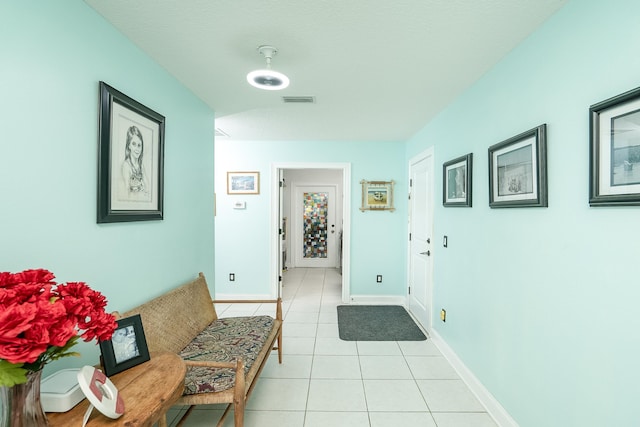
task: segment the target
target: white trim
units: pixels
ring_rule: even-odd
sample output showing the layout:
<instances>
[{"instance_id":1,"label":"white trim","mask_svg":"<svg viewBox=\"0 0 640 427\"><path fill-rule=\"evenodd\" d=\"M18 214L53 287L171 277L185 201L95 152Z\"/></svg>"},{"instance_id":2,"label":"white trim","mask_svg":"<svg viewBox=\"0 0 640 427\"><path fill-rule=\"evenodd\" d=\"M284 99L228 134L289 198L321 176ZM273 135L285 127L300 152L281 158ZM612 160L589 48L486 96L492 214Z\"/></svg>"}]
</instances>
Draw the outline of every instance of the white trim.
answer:
<instances>
[{"instance_id":1,"label":"white trim","mask_svg":"<svg viewBox=\"0 0 640 427\"><path fill-rule=\"evenodd\" d=\"M433 327L429 335L433 342L443 355L453 367L464 382L476 397L486 409L488 413L500 427L519 427L516 422L500 404L496 398L490 393L472 372L461 360L453 350L437 332Z\"/></svg>"},{"instance_id":2,"label":"white trim","mask_svg":"<svg viewBox=\"0 0 640 427\"><path fill-rule=\"evenodd\" d=\"M343 255L342 268L342 301L346 303L350 297L350 242L351 204L351 163L326 163L304 162L276 162L271 164L271 210L270 251L271 277L270 281L271 285L272 299L278 295L278 282L277 278L279 273L277 270L279 253L279 241L278 230L280 226L278 214L279 201L278 197L279 183L279 170L290 169L337 169L342 170L343 184L343 213L342 218L343 222L342 227L343 232L342 251Z\"/></svg>"},{"instance_id":3,"label":"white trim","mask_svg":"<svg viewBox=\"0 0 640 427\"><path fill-rule=\"evenodd\" d=\"M359 305L359 304L378 305L400 305L406 308L406 301L405 297L399 296L391 296L369 295L352 295L350 299L350 304Z\"/></svg>"},{"instance_id":4,"label":"white trim","mask_svg":"<svg viewBox=\"0 0 640 427\"><path fill-rule=\"evenodd\" d=\"M275 297L271 295L267 294L221 294L215 293L215 300L264 300L275 299Z\"/></svg>"}]
</instances>

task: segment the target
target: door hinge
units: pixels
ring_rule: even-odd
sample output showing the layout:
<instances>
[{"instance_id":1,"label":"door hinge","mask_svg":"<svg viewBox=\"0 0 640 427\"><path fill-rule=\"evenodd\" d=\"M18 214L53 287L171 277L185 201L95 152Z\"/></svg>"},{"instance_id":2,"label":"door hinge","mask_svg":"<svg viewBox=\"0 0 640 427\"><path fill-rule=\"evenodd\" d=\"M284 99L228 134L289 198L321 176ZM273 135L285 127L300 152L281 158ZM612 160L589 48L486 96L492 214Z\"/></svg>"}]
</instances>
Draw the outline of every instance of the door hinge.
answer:
<instances>
[{"instance_id":1,"label":"door hinge","mask_svg":"<svg viewBox=\"0 0 640 427\"><path fill-rule=\"evenodd\" d=\"M282 228L279 228L279 233L277 234L282 235L283 233L283 232Z\"/></svg>"},{"instance_id":2,"label":"door hinge","mask_svg":"<svg viewBox=\"0 0 640 427\"><path fill-rule=\"evenodd\" d=\"M278 282L282 282L282 277L280 274L278 277Z\"/></svg>"},{"instance_id":3,"label":"door hinge","mask_svg":"<svg viewBox=\"0 0 640 427\"><path fill-rule=\"evenodd\" d=\"M409 285L408 289L408 293L410 296L411 292L411 288Z\"/></svg>"},{"instance_id":4,"label":"door hinge","mask_svg":"<svg viewBox=\"0 0 640 427\"><path fill-rule=\"evenodd\" d=\"M409 241L413 240L412 239L412 235L413 234L409 233Z\"/></svg>"},{"instance_id":5,"label":"door hinge","mask_svg":"<svg viewBox=\"0 0 640 427\"><path fill-rule=\"evenodd\" d=\"M410 179L410 187L412 187L412 179Z\"/></svg>"}]
</instances>

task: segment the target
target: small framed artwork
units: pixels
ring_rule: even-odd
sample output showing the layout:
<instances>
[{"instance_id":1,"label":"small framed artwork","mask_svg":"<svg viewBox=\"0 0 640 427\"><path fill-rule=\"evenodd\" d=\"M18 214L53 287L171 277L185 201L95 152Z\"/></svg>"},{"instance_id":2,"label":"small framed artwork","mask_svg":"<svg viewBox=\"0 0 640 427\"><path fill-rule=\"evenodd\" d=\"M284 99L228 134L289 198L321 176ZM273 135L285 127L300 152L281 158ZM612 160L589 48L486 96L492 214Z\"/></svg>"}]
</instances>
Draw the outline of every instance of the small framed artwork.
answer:
<instances>
[{"instance_id":1,"label":"small framed artwork","mask_svg":"<svg viewBox=\"0 0 640 427\"><path fill-rule=\"evenodd\" d=\"M394 181L370 181L362 180L362 205L360 209L361 211L372 210L385 210L393 212L395 209L393 205L393 191Z\"/></svg>"},{"instance_id":2,"label":"small framed artwork","mask_svg":"<svg viewBox=\"0 0 640 427\"><path fill-rule=\"evenodd\" d=\"M448 207L472 207L472 167L473 153L468 154L457 158L443 164L443 206Z\"/></svg>"},{"instance_id":3,"label":"small framed artwork","mask_svg":"<svg viewBox=\"0 0 640 427\"><path fill-rule=\"evenodd\" d=\"M97 223L157 220L163 220L163 173L165 117L136 101L103 82L100 82L99 141L98 160Z\"/></svg>"},{"instance_id":4,"label":"small framed artwork","mask_svg":"<svg viewBox=\"0 0 640 427\"><path fill-rule=\"evenodd\" d=\"M117 320L118 325L111 339L106 341L100 342L102 364L105 375L110 376L150 360L150 356L148 350L140 314Z\"/></svg>"},{"instance_id":5,"label":"small framed artwork","mask_svg":"<svg viewBox=\"0 0 640 427\"><path fill-rule=\"evenodd\" d=\"M640 87L594 105L590 107L590 206L640 205Z\"/></svg>"},{"instance_id":6,"label":"small framed artwork","mask_svg":"<svg viewBox=\"0 0 640 427\"><path fill-rule=\"evenodd\" d=\"M227 194L259 194L259 172L227 172Z\"/></svg>"},{"instance_id":7,"label":"small framed artwork","mask_svg":"<svg viewBox=\"0 0 640 427\"><path fill-rule=\"evenodd\" d=\"M489 204L491 208L512 207L548 207L547 194L546 145L546 123L499 143L489 147Z\"/></svg>"}]
</instances>

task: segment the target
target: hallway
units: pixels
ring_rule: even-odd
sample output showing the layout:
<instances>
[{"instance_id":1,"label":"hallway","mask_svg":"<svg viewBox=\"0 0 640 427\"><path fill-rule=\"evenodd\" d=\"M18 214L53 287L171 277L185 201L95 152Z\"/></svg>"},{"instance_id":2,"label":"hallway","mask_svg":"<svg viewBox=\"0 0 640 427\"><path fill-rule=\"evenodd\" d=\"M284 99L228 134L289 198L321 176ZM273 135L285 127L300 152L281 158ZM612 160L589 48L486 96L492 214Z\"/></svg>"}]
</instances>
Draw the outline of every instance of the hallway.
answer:
<instances>
[{"instance_id":1,"label":"hallway","mask_svg":"<svg viewBox=\"0 0 640 427\"><path fill-rule=\"evenodd\" d=\"M268 361L248 402L245 417L245 427L395 427L496 427L494 422L431 341L405 342L351 342L339 340L336 306L341 304L341 277L335 269L313 268L298 268L284 273L283 302L284 323L283 364L279 366L275 351ZM198 406L183 425L192 427L214 426L222 412L219 405ZM273 315L271 307L242 304L234 307L217 307L219 317L239 316L265 313ZM185 409L172 409L168 416L168 424L173 427ZM231 413L225 421L224 427L233 427L233 418Z\"/></svg>"}]
</instances>

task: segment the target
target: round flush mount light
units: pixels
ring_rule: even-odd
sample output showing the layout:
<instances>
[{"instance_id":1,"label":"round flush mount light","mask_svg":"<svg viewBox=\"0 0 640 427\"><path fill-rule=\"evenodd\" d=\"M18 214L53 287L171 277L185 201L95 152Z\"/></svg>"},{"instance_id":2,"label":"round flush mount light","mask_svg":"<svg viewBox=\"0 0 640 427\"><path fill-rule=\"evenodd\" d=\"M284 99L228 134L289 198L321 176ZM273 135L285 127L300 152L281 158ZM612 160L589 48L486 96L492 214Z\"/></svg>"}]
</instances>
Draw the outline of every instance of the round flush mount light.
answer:
<instances>
[{"instance_id":1,"label":"round flush mount light","mask_svg":"<svg viewBox=\"0 0 640 427\"><path fill-rule=\"evenodd\" d=\"M257 48L258 52L266 58L267 68L253 71L247 74L247 80L249 84L257 88L265 90L280 90L288 87L290 82L288 77L282 73L275 71L271 69L271 60L274 55L278 53L275 47L267 45L262 45Z\"/></svg>"}]
</instances>

